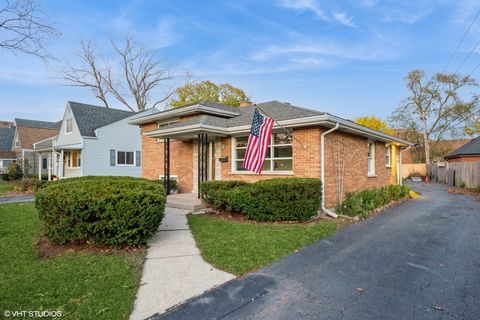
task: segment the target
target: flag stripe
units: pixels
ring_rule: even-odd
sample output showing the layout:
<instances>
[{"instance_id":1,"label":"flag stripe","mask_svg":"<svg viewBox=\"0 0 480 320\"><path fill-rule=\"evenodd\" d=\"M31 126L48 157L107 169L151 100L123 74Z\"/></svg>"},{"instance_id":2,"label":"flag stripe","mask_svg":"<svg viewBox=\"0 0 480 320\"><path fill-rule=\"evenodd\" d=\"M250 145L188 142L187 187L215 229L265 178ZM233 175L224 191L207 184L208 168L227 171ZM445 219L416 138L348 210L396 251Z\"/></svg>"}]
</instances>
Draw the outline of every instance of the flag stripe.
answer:
<instances>
[{"instance_id":1,"label":"flag stripe","mask_svg":"<svg viewBox=\"0 0 480 320\"><path fill-rule=\"evenodd\" d=\"M274 122L271 118L261 115L256 109L255 111L252 124L247 144L244 160L244 168L255 173L261 173L266 155L267 154Z\"/></svg>"}]
</instances>

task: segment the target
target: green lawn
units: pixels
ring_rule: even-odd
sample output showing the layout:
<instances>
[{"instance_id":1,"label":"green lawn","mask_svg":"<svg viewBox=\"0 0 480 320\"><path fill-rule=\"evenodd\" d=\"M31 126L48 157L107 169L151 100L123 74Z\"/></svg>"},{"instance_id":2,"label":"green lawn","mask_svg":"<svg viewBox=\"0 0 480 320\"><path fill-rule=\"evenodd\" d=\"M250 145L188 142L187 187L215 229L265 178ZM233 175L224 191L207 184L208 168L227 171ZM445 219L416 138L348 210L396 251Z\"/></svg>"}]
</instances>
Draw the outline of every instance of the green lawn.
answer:
<instances>
[{"instance_id":1,"label":"green lawn","mask_svg":"<svg viewBox=\"0 0 480 320\"><path fill-rule=\"evenodd\" d=\"M336 229L336 223L324 221L312 224L281 225L257 224L226 220L204 215L190 215L188 219L193 234L205 260L220 269L236 275L241 275L247 272L255 270L272 262L306 245L335 233Z\"/></svg>"},{"instance_id":2,"label":"green lawn","mask_svg":"<svg viewBox=\"0 0 480 320\"><path fill-rule=\"evenodd\" d=\"M4 195L7 192L11 191L13 188L13 183L4 181L0 181L0 196Z\"/></svg>"},{"instance_id":3,"label":"green lawn","mask_svg":"<svg viewBox=\"0 0 480 320\"><path fill-rule=\"evenodd\" d=\"M6 204L0 206L0 315L6 310L60 310L63 315L60 319L127 319L132 309L135 295L141 274L141 268L145 252L104 254L96 253L71 253L53 258L39 258L35 246L39 238L40 230L39 220L34 208L33 204Z\"/></svg>"}]
</instances>

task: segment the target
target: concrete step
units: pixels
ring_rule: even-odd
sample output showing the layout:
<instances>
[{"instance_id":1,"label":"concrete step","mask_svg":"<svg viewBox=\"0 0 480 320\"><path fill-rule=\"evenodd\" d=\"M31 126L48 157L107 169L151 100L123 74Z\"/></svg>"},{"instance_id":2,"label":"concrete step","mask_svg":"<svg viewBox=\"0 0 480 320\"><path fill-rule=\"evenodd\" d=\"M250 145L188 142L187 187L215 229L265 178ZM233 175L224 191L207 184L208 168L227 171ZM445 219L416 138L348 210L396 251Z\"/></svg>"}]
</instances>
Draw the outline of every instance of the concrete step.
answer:
<instances>
[{"instance_id":1,"label":"concrete step","mask_svg":"<svg viewBox=\"0 0 480 320\"><path fill-rule=\"evenodd\" d=\"M197 198L197 195L192 193L182 193L180 194L168 195L166 206L171 208L175 208L179 209L188 210L193 212L202 209L204 206L201 200Z\"/></svg>"}]
</instances>

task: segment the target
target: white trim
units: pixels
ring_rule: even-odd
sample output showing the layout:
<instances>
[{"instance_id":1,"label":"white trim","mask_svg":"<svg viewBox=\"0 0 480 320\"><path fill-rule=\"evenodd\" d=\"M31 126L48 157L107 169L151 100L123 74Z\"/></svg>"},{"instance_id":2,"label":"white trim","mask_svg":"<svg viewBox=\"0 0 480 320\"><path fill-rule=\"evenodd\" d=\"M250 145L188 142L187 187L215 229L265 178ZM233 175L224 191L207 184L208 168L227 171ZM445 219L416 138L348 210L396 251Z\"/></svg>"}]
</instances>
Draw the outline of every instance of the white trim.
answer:
<instances>
[{"instance_id":1,"label":"white trim","mask_svg":"<svg viewBox=\"0 0 480 320\"><path fill-rule=\"evenodd\" d=\"M336 123L335 127L334 127L327 131L322 133L321 136L321 174L322 192L321 207L323 212L324 212L328 215L334 218L337 218L338 216L337 214L329 210L325 207L325 150L324 152L325 146L325 136L330 133L338 129L339 127L339 123Z\"/></svg>"},{"instance_id":2,"label":"white trim","mask_svg":"<svg viewBox=\"0 0 480 320\"><path fill-rule=\"evenodd\" d=\"M388 164L386 161L385 166L385 167L390 168L392 168L392 145L386 145L386 157L388 154L388 159L389 159Z\"/></svg>"},{"instance_id":3,"label":"white trim","mask_svg":"<svg viewBox=\"0 0 480 320\"><path fill-rule=\"evenodd\" d=\"M370 157L367 157L367 176L370 177L374 177L376 176L375 169L376 160L375 157L375 149L376 145L375 140L368 140L367 144L368 152L369 154L370 152L370 146L372 146L372 153ZM371 160L373 163L372 167L371 169L370 164ZM373 171L369 170L372 169L373 169Z\"/></svg>"},{"instance_id":4,"label":"white trim","mask_svg":"<svg viewBox=\"0 0 480 320\"><path fill-rule=\"evenodd\" d=\"M115 148L115 166L118 167L132 167L136 166L136 156L135 151L131 151L117 150ZM133 164L126 164L128 163L123 164L119 164L118 161L118 152L122 152L125 153L125 162L127 162L127 153L132 153L133 155Z\"/></svg>"},{"instance_id":5,"label":"white trim","mask_svg":"<svg viewBox=\"0 0 480 320\"><path fill-rule=\"evenodd\" d=\"M269 145L270 153L270 157L265 159L265 161L270 161L270 170L262 170L261 174L266 174L293 175L293 141L289 144L273 144L274 140L274 135L282 132L271 133L271 137ZM246 170L237 170L237 163L243 159L237 159L236 154L236 150L246 149L246 147L236 147L236 142L237 138L246 137L244 136L236 136L231 138L231 143L232 147L231 154L231 174L239 174L252 173ZM288 170L278 171L273 170L273 163L277 160L292 160L292 170ZM275 147L292 147L292 157L274 157L273 153Z\"/></svg>"},{"instance_id":6,"label":"white trim","mask_svg":"<svg viewBox=\"0 0 480 320\"><path fill-rule=\"evenodd\" d=\"M223 110L206 106L199 104L195 104L195 105L174 109L169 110L142 117L132 119L127 122L130 124L143 124L156 121L160 119L165 119L170 117L174 117L182 115L186 115L191 114L197 112L202 112L207 114L228 116L232 116L232 117L240 115L242 113L224 110Z\"/></svg>"}]
</instances>

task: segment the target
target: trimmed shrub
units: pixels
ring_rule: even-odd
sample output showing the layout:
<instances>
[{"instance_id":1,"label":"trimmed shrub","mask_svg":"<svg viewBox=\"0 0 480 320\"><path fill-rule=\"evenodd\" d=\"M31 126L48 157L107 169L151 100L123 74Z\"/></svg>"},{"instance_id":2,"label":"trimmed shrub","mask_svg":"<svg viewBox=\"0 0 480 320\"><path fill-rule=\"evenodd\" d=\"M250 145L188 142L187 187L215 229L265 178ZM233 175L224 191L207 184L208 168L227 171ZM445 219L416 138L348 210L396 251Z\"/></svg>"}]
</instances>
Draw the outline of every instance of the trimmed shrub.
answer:
<instances>
[{"instance_id":1,"label":"trimmed shrub","mask_svg":"<svg viewBox=\"0 0 480 320\"><path fill-rule=\"evenodd\" d=\"M261 181L250 184L234 181L217 183L213 184L209 181L206 189L202 183L202 190L208 190L204 199L215 207L220 209L224 209L228 211L242 213L249 219L260 221L303 221L307 220L316 214L321 202L322 185L321 181L317 179L301 178L281 178Z\"/></svg>"},{"instance_id":2,"label":"trimmed shrub","mask_svg":"<svg viewBox=\"0 0 480 320\"><path fill-rule=\"evenodd\" d=\"M338 206L336 212L342 214L350 216L359 216L362 218L366 218L375 209L383 206L393 201L397 201L403 198L409 197L410 193L410 188L407 186L392 185L378 189L369 189L351 193L347 193L346 197L341 206Z\"/></svg>"},{"instance_id":3,"label":"trimmed shrub","mask_svg":"<svg viewBox=\"0 0 480 320\"><path fill-rule=\"evenodd\" d=\"M200 185L201 195L204 200L215 208L223 210L227 209L228 203L228 197L227 193L238 187L246 185L248 183L241 181L205 181Z\"/></svg>"},{"instance_id":4,"label":"trimmed shrub","mask_svg":"<svg viewBox=\"0 0 480 320\"><path fill-rule=\"evenodd\" d=\"M164 186L159 182L129 177L94 177L73 178L51 182L39 188L36 194L36 207L44 226L44 233L52 241L59 244L70 242L84 243L117 247L146 245L148 240L154 235L164 216L166 198Z\"/></svg>"}]
</instances>

